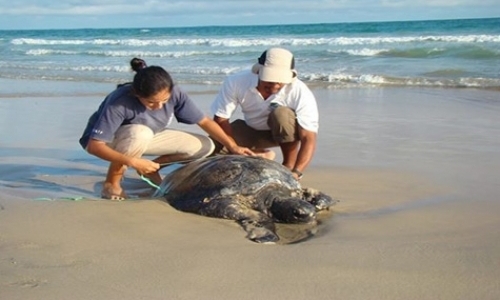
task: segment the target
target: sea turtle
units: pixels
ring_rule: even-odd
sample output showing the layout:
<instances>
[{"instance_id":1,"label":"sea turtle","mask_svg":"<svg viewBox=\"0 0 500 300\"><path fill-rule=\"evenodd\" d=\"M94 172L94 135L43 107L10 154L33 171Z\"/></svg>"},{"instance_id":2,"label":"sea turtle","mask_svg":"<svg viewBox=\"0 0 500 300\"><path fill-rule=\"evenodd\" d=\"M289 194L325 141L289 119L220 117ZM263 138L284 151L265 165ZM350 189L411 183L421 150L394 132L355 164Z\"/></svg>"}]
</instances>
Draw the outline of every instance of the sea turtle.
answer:
<instances>
[{"instance_id":1,"label":"sea turtle","mask_svg":"<svg viewBox=\"0 0 500 300\"><path fill-rule=\"evenodd\" d=\"M212 217L229 219L237 221L247 233L247 238L255 242L264 243L271 243L278 242L279 238L275 231L275 222L282 223L301 223L316 222L316 211L325 210L337 202L327 195L311 188L303 188L288 169L277 162L263 158L235 155L224 155L205 158L191 162L177 169L166 175L154 197L163 197L172 206L178 210Z\"/></svg>"}]
</instances>

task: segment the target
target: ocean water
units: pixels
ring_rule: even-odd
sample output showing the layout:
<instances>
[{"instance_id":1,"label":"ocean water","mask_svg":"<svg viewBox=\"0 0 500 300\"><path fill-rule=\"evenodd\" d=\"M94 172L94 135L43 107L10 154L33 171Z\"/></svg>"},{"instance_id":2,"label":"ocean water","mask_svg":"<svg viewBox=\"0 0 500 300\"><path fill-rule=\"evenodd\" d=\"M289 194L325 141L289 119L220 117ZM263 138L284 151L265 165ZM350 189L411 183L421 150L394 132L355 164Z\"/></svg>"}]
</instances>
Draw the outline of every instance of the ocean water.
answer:
<instances>
[{"instance_id":1,"label":"ocean water","mask_svg":"<svg viewBox=\"0 0 500 300\"><path fill-rule=\"evenodd\" d=\"M500 89L500 18L487 19L327 24L264 26L226 26L174 28L97 29L0 31L0 79L19 79L61 81L113 83L128 81L133 77L128 62L134 57L141 57L151 65L160 65L167 69L178 83L219 85L226 75L249 68L266 48L276 46L288 48L295 54L299 77L309 84L325 85L332 88L378 86L466 87L490 89Z\"/></svg>"}]
</instances>

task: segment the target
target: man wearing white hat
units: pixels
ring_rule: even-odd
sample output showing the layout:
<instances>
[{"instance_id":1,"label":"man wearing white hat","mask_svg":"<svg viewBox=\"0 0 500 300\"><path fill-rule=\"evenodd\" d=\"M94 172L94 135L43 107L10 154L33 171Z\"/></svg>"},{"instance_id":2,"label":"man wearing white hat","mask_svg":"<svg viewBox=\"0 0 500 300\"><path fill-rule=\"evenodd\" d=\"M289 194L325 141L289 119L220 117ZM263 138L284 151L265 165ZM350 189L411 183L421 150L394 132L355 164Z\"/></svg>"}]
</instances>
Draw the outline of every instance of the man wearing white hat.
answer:
<instances>
[{"instance_id":1,"label":"man wearing white hat","mask_svg":"<svg viewBox=\"0 0 500 300\"><path fill-rule=\"evenodd\" d=\"M310 162L316 147L316 141L318 129L318 112L316 100L309 88L297 77L297 72L294 68L294 55L289 51L282 48L270 48L262 53L257 62L251 69L227 77L211 108L214 115L214 119L228 135L232 136L239 145L250 148L255 152L266 158L274 159L275 153L267 148L280 146L283 157L283 165L289 168L297 179L302 178L302 173ZM230 118L240 105L244 119L230 122ZM220 144L215 153L226 153Z\"/></svg>"}]
</instances>

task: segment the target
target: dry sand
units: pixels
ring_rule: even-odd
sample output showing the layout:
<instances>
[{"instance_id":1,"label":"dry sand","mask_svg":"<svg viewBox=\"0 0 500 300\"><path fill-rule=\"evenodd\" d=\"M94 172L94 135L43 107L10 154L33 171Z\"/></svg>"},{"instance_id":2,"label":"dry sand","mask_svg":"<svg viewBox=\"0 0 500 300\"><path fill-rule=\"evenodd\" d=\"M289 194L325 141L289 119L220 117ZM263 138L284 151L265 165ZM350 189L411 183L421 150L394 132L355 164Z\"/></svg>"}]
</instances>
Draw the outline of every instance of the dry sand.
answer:
<instances>
[{"instance_id":1,"label":"dry sand","mask_svg":"<svg viewBox=\"0 0 500 300\"><path fill-rule=\"evenodd\" d=\"M77 140L88 117L101 101L102 95L78 97L0 97L0 295L0 299L350 299L500 299L500 223L499 148L498 91L393 89L337 90L315 89L321 111L321 129L317 154L303 180L303 185L317 188L341 200L315 237L300 243L285 245L259 245L246 240L244 231L231 221L214 219L179 212L160 200L133 200L119 202L96 200L107 165L78 149ZM141 194L149 189L130 170L124 184L129 189ZM193 89L193 96L206 111L213 94Z\"/></svg>"}]
</instances>

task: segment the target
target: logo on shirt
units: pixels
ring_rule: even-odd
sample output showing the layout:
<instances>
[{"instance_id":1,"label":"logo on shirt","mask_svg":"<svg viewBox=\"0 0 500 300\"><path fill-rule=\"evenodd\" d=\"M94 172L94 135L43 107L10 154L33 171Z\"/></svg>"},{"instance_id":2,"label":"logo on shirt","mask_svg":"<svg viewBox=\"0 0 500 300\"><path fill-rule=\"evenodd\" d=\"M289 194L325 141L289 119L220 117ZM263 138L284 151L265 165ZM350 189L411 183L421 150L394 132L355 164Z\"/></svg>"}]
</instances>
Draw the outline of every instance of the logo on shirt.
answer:
<instances>
[{"instance_id":1,"label":"logo on shirt","mask_svg":"<svg viewBox=\"0 0 500 300\"><path fill-rule=\"evenodd\" d=\"M275 102L271 102L269 105L271 111L275 109L281 105Z\"/></svg>"}]
</instances>

